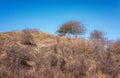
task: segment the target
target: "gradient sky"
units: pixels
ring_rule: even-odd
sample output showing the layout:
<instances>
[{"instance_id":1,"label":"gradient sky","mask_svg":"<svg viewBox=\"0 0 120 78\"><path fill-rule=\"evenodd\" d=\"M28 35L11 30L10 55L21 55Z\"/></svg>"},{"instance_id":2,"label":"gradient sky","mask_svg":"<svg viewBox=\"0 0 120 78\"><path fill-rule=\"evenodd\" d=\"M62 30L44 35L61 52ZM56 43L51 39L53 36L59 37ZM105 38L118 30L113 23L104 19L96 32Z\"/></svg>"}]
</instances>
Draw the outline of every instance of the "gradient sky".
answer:
<instances>
[{"instance_id":1,"label":"gradient sky","mask_svg":"<svg viewBox=\"0 0 120 78\"><path fill-rule=\"evenodd\" d=\"M100 30L108 34L106 36L110 39L114 39L112 40L119 39L120 39L120 0L0 0L0 32L5 32L15 30L20 30L24 28L37 28L41 30L41 31L48 32L54 34L61 24L71 20L75 20L79 21L85 25L87 29L87 32L85 36L88 36L90 32L96 29Z\"/></svg>"}]
</instances>

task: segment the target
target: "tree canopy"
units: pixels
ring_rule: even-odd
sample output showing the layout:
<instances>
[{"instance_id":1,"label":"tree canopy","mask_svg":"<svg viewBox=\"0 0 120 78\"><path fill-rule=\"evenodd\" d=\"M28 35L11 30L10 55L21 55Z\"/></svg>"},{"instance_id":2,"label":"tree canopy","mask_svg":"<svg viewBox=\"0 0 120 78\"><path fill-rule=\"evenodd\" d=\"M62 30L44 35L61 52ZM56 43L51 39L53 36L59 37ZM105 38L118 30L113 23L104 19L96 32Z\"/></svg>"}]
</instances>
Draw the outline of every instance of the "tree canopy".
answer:
<instances>
[{"instance_id":1,"label":"tree canopy","mask_svg":"<svg viewBox=\"0 0 120 78\"><path fill-rule=\"evenodd\" d=\"M71 21L67 22L62 25L61 26L57 31L59 34L59 35L63 35L61 36L68 34L76 35L83 34L86 32L86 29L83 24L77 21Z\"/></svg>"}]
</instances>

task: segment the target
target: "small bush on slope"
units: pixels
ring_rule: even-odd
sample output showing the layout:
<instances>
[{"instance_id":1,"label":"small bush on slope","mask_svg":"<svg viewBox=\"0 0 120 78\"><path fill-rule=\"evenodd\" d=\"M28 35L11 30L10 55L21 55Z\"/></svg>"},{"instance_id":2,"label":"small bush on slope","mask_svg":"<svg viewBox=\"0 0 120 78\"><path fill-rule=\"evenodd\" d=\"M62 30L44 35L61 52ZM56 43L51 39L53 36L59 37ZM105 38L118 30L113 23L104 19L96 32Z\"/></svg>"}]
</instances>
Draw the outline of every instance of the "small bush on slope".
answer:
<instances>
[{"instance_id":1,"label":"small bush on slope","mask_svg":"<svg viewBox=\"0 0 120 78\"><path fill-rule=\"evenodd\" d=\"M33 33L34 31L35 30L26 29L22 30L21 41L22 44L31 45L35 45L35 42L32 35L32 31ZM36 33L36 30L35 31Z\"/></svg>"},{"instance_id":2,"label":"small bush on slope","mask_svg":"<svg viewBox=\"0 0 120 78\"><path fill-rule=\"evenodd\" d=\"M26 71L32 67L28 62L32 60L33 60L33 56L32 56L28 53L31 51L30 48L25 48L21 46L16 43L11 43L6 50L6 54L5 67L1 73L5 73L7 75L1 74L0 77L3 78L25 78L26 75L27 77L26 72ZM8 72L5 72L6 71Z\"/></svg>"}]
</instances>

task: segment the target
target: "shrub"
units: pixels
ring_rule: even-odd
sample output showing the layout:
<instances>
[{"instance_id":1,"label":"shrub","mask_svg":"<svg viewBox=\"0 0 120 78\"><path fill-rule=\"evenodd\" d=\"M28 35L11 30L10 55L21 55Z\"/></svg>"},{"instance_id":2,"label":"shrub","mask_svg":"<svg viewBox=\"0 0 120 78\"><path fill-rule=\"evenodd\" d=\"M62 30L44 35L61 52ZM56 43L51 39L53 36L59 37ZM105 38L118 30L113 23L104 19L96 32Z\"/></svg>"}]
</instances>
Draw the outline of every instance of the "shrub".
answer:
<instances>
[{"instance_id":1,"label":"shrub","mask_svg":"<svg viewBox=\"0 0 120 78\"><path fill-rule=\"evenodd\" d=\"M23 31L22 29L21 42L22 44L31 45L35 45L34 39L32 35L32 32L35 30L25 29Z\"/></svg>"},{"instance_id":2,"label":"shrub","mask_svg":"<svg viewBox=\"0 0 120 78\"><path fill-rule=\"evenodd\" d=\"M31 46L26 46L29 45L33 45L34 39L32 43L30 40L30 43L23 43L24 45L19 44L19 41L16 40L14 42L13 39L5 43L5 41L6 35L4 35L4 37L5 38L0 38L0 51L1 49L2 53L5 53L6 59L3 60L5 60L4 63L0 64L0 78L119 78L120 72L120 59L119 61L120 55L120 41L117 41L107 44L107 47L104 46L102 40L99 40L100 37L97 38L96 42L95 44L93 39L93 41L88 41L84 39L80 38L70 38L65 36L63 37L59 37L61 36L54 37L50 35L45 34L45 37L42 38L49 38L47 37L49 36L51 40L46 40L44 39L44 42L40 42L38 46L33 47ZM31 35L30 36L33 37L29 39L32 40L34 35L35 39L38 35L36 34L40 33L33 30L29 30L29 29L22 32L22 37L24 33L24 37L26 38L26 33ZM27 34L28 38L30 38L29 37ZM33 61L32 63L30 62ZM1 58L0 60L1 62Z\"/></svg>"},{"instance_id":3,"label":"shrub","mask_svg":"<svg viewBox=\"0 0 120 78\"><path fill-rule=\"evenodd\" d=\"M90 33L90 39L103 40L105 40L105 37L104 34L105 36L104 32L103 32L99 30L97 30L95 29L94 31Z\"/></svg>"},{"instance_id":4,"label":"shrub","mask_svg":"<svg viewBox=\"0 0 120 78\"><path fill-rule=\"evenodd\" d=\"M22 77L26 75L25 74L24 72L26 71L31 67L33 67L26 62L33 60L33 58L29 53L31 50L28 48L24 48L16 44L13 44L9 46L6 51L7 55L5 66L8 73L6 74L9 74L9 76L9 77L13 77L12 76L13 73L13 76L17 76L14 78L18 77ZM11 73L10 75L9 73Z\"/></svg>"}]
</instances>

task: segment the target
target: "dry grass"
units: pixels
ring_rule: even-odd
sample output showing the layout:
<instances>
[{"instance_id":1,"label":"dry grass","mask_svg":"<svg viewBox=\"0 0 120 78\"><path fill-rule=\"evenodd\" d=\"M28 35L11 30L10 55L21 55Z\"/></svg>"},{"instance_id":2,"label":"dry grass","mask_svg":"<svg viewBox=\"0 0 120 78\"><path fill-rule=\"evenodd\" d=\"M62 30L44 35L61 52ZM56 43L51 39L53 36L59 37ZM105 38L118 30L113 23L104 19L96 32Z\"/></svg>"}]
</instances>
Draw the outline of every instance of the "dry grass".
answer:
<instances>
[{"instance_id":1,"label":"dry grass","mask_svg":"<svg viewBox=\"0 0 120 78\"><path fill-rule=\"evenodd\" d=\"M65 36L63 37L55 36L35 30L28 30L26 31L18 32L0 33L0 52L2 57L0 59L0 78L120 78L120 59L119 61L120 55L120 41L116 41L109 44L109 45L106 43L102 41L94 41L92 40L88 41L84 39L80 38L70 38ZM33 44L37 46L27 46L29 45L33 45ZM22 37L23 41L21 41L21 36L24 36ZM107 46L107 47L104 46L108 45Z\"/></svg>"}]
</instances>

